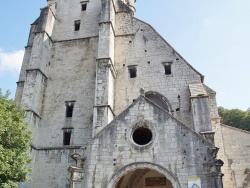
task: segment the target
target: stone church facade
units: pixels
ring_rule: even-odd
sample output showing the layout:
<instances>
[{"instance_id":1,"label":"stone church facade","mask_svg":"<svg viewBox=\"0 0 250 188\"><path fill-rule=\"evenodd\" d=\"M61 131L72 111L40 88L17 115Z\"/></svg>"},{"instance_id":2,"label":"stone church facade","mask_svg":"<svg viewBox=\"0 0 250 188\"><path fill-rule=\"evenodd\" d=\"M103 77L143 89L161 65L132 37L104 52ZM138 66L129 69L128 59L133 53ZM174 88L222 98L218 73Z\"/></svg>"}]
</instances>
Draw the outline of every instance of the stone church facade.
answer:
<instances>
[{"instance_id":1,"label":"stone church facade","mask_svg":"<svg viewBox=\"0 0 250 188\"><path fill-rule=\"evenodd\" d=\"M134 0L48 0L48 6L42 9L39 18L31 25L31 29L16 92L16 98L27 111L26 121L33 132L33 138L30 151L32 159L31 165L32 170L31 175L32 181L21 183L20 187L45 188L53 187L80 188L142 188L146 187L165 188L175 188L194 187L201 183L202 188L223 188L221 168L225 161L224 169L226 173L223 180L226 188L234 187L236 181L239 187L248 186L248 173L246 165L249 165L249 153L245 155L245 161L237 172L236 178L232 181L232 172L236 172L233 166L235 159L229 155L225 154L222 125L217 110L215 92L204 84L204 77L196 70L179 54L148 24L134 17L135 5ZM245 148L249 148L248 143L249 133L245 132ZM245 177L240 175L244 167ZM219 150L218 146L222 147L224 154Z\"/></svg>"}]
</instances>

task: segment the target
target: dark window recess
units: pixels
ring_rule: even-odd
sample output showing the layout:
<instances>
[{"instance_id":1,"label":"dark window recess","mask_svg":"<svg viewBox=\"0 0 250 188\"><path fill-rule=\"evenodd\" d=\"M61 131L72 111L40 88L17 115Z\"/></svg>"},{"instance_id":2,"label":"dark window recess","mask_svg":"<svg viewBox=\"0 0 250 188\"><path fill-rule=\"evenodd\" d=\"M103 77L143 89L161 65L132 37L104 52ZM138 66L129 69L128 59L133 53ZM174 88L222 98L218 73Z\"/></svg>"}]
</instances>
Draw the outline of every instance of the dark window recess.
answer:
<instances>
[{"instance_id":1,"label":"dark window recess","mask_svg":"<svg viewBox=\"0 0 250 188\"><path fill-rule=\"evenodd\" d=\"M74 105L72 104L67 104L66 107L66 116L67 118L71 118L73 115L73 111Z\"/></svg>"},{"instance_id":2,"label":"dark window recess","mask_svg":"<svg viewBox=\"0 0 250 188\"><path fill-rule=\"evenodd\" d=\"M87 3L86 5L85 3L81 5L82 11L85 11L87 8Z\"/></svg>"},{"instance_id":3,"label":"dark window recess","mask_svg":"<svg viewBox=\"0 0 250 188\"><path fill-rule=\"evenodd\" d=\"M70 145L71 135L71 131L69 132L64 132L63 144L66 145Z\"/></svg>"},{"instance_id":4,"label":"dark window recess","mask_svg":"<svg viewBox=\"0 0 250 188\"><path fill-rule=\"evenodd\" d=\"M141 145L145 145L149 143L152 139L153 136L151 130L150 130L146 128L137 128L133 133L133 139L136 144Z\"/></svg>"},{"instance_id":5,"label":"dark window recess","mask_svg":"<svg viewBox=\"0 0 250 188\"><path fill-rule=\"evenodd\" d=\"M79 31L80 29L80 21L75 21L75 31Z\"/></svg>"},{"instance_id":6,"label":"dark window recess","mask_svg":"<svg viewBox=\"0 0 250 188\"><path fill-rule=\"evenodd\" d=\"M171 73L171 65L164 65L165 73L166 75L170 75Z\"/></svg>"},{"instance_id":7,"label":"dark window recess","mask_svg":"<svg viewBox=\"0 0 250 188\"><path fill-rule=\"evenodd\" d=\"M129 70L130 78L135 78L137 75L137 71L136 67L130 67Z\"/></svg>"}]
</instances>

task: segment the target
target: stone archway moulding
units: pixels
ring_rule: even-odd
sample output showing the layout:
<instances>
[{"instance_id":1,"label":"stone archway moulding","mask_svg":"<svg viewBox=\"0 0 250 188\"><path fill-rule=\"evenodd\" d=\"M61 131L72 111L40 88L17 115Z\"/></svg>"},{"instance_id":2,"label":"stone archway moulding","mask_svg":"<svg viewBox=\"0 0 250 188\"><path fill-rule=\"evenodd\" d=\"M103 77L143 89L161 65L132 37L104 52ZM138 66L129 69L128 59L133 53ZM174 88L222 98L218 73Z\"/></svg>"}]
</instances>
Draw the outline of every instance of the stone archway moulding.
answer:
<instances>
[{"instance_id":1,"label":"stone archway moulding","mask_svg":"<svg viewBox=\"0 0 250 188\"><path fill-rule=\"evenodd\" d=\"M172 184L173 188L181 188L180 184L177 179L173 174L163 167L159 165L151 163L139 162L138 163L134 163L127 165L122 168L112 176L108 184L107 188L115 188L116 185L120 179L121 178L128 173L128 172L133 171L137 169L147 169L154 170L166 176L166 177Z\"/></svg>"},{"instance_id":2,"label":"stone archway moulding","mask_svg":"<svg viewBox=\"0 0 250 188\"><path fill-rule=\"evenodd\" d=\"M172 113L173 110L171 105L169 101L165 96L160 93L156 91L147 91L149 92L145 92L145 96L147 99L147 95L154 95L158 97L163 101L161 102L164 102L168 108L168 112L171 113ZM148 98L149 100L151 99L149 98Z\"/></svg>"}]
</instances>

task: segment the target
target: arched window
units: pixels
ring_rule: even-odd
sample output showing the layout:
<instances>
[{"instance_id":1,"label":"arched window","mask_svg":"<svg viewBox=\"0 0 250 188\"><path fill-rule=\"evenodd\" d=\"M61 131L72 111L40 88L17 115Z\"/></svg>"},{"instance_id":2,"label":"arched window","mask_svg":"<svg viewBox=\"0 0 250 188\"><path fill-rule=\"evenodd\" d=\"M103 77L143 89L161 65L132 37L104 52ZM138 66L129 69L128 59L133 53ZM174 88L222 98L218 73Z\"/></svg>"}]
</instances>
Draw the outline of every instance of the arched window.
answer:
<instances>
[{"instance_id":1,"label":"arched window","mask_svg":"<svg viewBox=\"0 0 250 188\"><path fill-rule=\"evenodd\" d=\"M167 99L163 96L156 92L148 92L145 94L146 98L147 98L151 101L165 110L171 113L171 107Z\"/></svg>"}]
</instances>

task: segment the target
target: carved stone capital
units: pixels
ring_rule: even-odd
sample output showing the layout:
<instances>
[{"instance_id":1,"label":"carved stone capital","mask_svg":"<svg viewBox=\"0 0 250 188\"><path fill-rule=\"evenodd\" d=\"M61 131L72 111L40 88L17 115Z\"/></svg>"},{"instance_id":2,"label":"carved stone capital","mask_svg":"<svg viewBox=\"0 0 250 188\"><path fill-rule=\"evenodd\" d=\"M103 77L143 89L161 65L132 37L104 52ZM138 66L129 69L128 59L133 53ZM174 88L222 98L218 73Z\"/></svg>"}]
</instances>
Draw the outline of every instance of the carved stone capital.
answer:
<instances>
[{"instance_id":1,"label":"carved stone capital","mask_svg":"<svg viewBox=\"0 0 250 188\"><path fill-rule=\"evenodd\" d=\"M84 177L84 172L83 168L81 168L70 166L68 169L68 170L70 173L70 177L69 181L72 183L77 182L82 182L82 181Z\"/></svg>"},{"instance_id":2,"label":"carved stone capital","mask_svg":"<svg viewBox=\"0 0 250 188\"><path fill-rule=\"evenodd\" d=\"M212 172L221 173L221 168L224 164L224 162L222 160L218 159L213 159L213 160L207 163L203 164L203 165L207 172Z\"/></svg>"},{"instance_id":3,"label":"carved stone capital","mask_svg":"<svg viewBox=\"0 0 250 188\"><path fill-rule=\"evenodd\" d=\"M76 161L76 167L81 168L83 168L85 160L85 157L81 156L79 153L75 153L70 156L70 157Z\"/></svg>"},{"instance_id":4,"label":"carved stone capital","mask_svg":"<svg viewBox=\"0 0 250 188\"><path fill-rule=\"evenodd\" d=\"M222 178L224 175L221 171L221 167L223 166L224 162L222 160L218 159L213 159L213 160L207 163L203 164L203 165L207 172L208 177L213 180L212 182L214 183L213 187L222 188L223 188L223 185Z\"/></svg>"}]
</instances>

